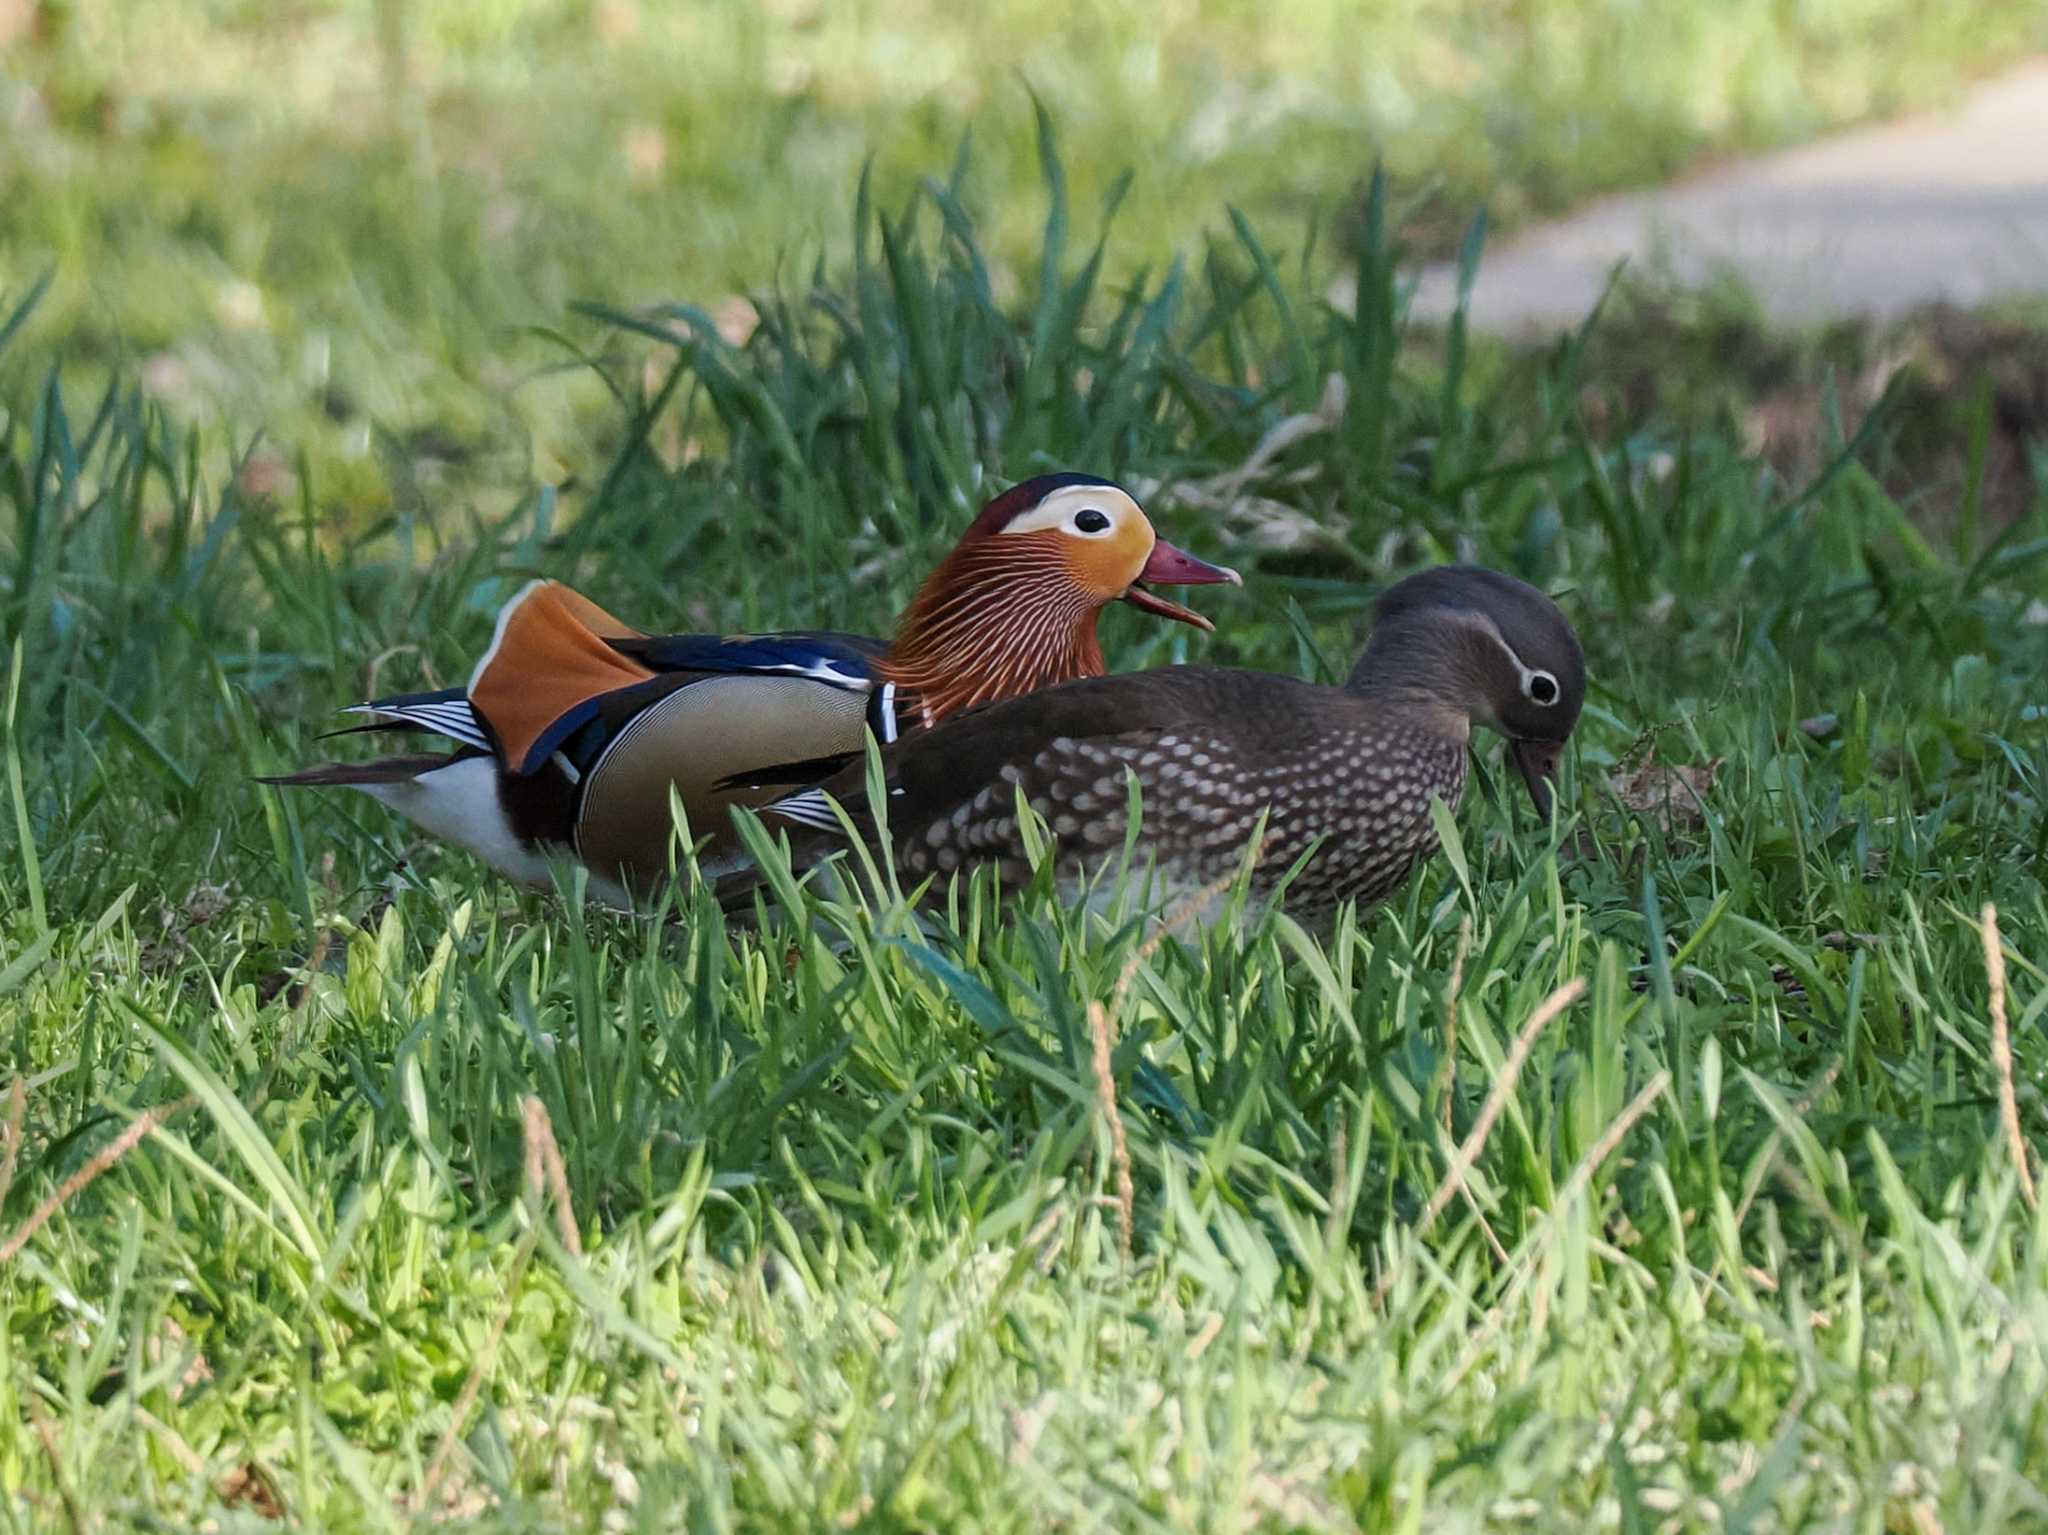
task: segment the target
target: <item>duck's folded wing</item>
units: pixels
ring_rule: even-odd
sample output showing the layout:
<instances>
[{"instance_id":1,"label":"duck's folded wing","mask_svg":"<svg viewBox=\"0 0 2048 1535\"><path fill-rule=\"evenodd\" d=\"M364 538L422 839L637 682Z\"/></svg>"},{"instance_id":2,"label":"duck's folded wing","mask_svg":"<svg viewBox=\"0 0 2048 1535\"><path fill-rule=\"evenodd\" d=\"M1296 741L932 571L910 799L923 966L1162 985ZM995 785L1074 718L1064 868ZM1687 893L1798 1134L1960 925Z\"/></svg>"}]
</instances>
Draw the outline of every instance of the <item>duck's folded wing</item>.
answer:
<instances>
[{"instance_id":1,"label":"duck's folded wing","mask_svg":"<svg viewBox=\"0 0 2048 1535\"><path fill-rule=\"evenodd\" d=\"M876 689L874 667L887 647L877 639L828 631L800 631L764 635L640 634L561 583L535 581L507 603L492 643L469 688L452 688L386 696L351 706L342 712L370 717L373 722L328 733L432 732L481 751L500 751L514 772L528 776L581 727L607 712L612 699L632 704L670 689L646 686L659 678L733 676L798 679L863 693ZM838 766L837 756L810 757L770 766L745 760L741 767L765 769L748 783L783 785L815 782ZM871 708L877 733L892 739L893 708Z\"/></svg>"},{"instance_id":2,"label":"duck's folded wing","mask_svg":"<svg viewBox=\"0 0 2048 1535\"><path fill-rule=\"evenodd\" d=\"M708 783L719 792L766 790L813 784L835 773L858 749L861 723L887 743L899 733L894 687L876 675L887 645L878 639L830 631L791 631L757 635L667 635L617 643L617 648L664 673L691 673L693 687L714 678L751 679L766 686L748 687L739 682L713 689L703 702L717 698L719 714L737 708L755 713L735 739L711 729L700 738L707 761L721 756L729 768ZM791 684L812 684L862 701L836 700ZM845 722L851 719L854 737L847 739ZM821 714L834 723L824 728Z\"/></svg>"},{"instance_id":3,"label":"duck's folded wing","mask_svg":"<svg viewBox=\"0 0 2048 1535\"><path fill-rule=\"evenodd\" d=\"M578 854L595 870L623 873L630 884L652 884L665 872L672 825L671 797L680 802L695 834L713 839L703 852L709 868L728 866L738 858L728 807L756 804L827 775L858 753L868 729L888 740L894 736L893 686L877 682L870 668L879 644L832 634L792 633L737 637L690 635L606 637L605 643L635 675L604 691L566 692L552 702L553 719L530 739L523 760L506 753L507 762L537 768L553 754L577 788L573 841Z\"/></svg>"}]
</instances>

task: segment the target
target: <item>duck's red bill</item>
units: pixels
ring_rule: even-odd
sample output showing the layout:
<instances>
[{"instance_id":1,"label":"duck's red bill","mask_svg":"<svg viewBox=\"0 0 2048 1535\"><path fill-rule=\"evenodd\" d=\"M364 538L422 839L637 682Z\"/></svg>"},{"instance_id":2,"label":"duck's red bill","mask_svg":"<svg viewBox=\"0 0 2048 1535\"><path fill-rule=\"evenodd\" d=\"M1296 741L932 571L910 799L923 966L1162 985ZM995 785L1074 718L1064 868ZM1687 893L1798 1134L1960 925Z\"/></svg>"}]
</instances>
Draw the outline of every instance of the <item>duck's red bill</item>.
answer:
<instances>
[{"instance_id":1,"label":"duck's red bill","mask_svg":"<svg viewBox=\"0 0 2048 1535\"><path fill-rule=\"evenodd\" d=\"M1138 577L1126 591L1122 600L1144 611L1186 623L1208 632L1213 632L1214 623L1190 608L1163 598L1148 588L1153 585L1243 584L1241 576L1233 569L1212 564L1192 556L1163 540L1158 540Z\"/></svg>"}]
</instances>

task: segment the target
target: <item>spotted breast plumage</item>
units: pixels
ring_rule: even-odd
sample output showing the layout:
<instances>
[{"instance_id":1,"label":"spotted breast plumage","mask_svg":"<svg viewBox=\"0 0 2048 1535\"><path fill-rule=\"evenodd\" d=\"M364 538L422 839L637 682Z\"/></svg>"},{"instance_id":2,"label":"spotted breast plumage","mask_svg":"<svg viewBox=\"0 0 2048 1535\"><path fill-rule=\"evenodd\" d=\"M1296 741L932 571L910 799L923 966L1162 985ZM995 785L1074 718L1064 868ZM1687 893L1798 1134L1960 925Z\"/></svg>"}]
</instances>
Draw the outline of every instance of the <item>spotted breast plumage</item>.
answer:
<instances>
[{"instance_id":1,"label":"spotted breast plumage","mask_svg":"<svg viewBox=\"0 0 2048 1535\"><path fill-rule=\"evenodd\" d=\"M1210 886L1236 869L1263 823L1265 840L1250 879L1254 897L1272 896L1304 852L1313 854L1285 892L1288 911L1314 923L1348 900L1365 907L1385 898L1439 845L1431 799L1458 804L1475 723L1502 731L1538 805L1584 696L1584 667L1576 636L1551 600L1523 583L1490 571L1445 566L1394 586L1379 603L1371 645L1342 689L1249 671L1192 666L1080 681L967 714L886 752L887 824L900 872L918 878L992 865L1007 884L1026 877L1030 860L1016 811L1020 794L1053 836L1063 879L1098 876L1130 846L1160 897ZM819 787L771 804L763 819L791 830L799 863L827 855L840 836L839 799L864 839L875 840L876 819L855 768ZM1135 783L1143 819L1133 828L1128 812ZM724 893L743 900L745 883L734 881Z\"/></svg>"}]
</instances>

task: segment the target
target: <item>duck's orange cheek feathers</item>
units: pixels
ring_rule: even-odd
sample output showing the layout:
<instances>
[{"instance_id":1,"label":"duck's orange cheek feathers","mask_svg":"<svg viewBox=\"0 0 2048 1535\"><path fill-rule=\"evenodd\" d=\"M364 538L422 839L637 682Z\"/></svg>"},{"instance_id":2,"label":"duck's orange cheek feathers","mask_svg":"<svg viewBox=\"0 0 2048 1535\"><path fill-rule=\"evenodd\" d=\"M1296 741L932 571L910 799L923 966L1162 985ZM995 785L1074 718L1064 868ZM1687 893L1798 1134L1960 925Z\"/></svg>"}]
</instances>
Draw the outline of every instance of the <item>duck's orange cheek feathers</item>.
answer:
<instances>
[{"instance_id":1,"label":"duck's orange cheek feathers","mask_svg":"<svg viewBox=\"0 0 2048 1535\"><path fill-rule=\"evenodd\" d=\"M1134 524L1119 529L1109 537L1098 539L1069 539L1067 564L1077 585L1099 604L1118 600L1138 577L1152 551L1155 537L1149 527Z\"/></svg>"}]
</instances>

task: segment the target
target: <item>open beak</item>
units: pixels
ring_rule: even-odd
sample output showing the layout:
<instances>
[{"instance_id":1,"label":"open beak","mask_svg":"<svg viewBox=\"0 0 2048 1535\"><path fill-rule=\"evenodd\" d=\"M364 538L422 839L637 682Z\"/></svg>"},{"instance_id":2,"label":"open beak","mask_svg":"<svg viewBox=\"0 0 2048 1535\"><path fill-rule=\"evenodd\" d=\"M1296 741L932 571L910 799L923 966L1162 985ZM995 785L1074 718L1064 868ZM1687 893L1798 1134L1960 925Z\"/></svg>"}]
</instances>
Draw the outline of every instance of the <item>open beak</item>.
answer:
<instances>
[{"instance_id":1,"label":"open beak","mask_svg":"<svg viewBox=\"0 0 2048 1535\"><path fill-rule=\"evenodd\" d=\"M1528 789L1539 815L1547 820L1551 810L1550 780L1555 777L1563 749L1563 742L1528 739L1516 739L1509 742L1509 752Z\"/></svg>"},{"instance_id":2,"label":"open beak","mask_svg":"<svg viewBox=\"0 0 2048 1535\"><path fill-rule=\"evenodd\" d=\"M1144 611L1192 625L1206 632L1214 632L1212 622L1194 610L1160 597L1148 589L1149 585L1243 584L1241 576L1234 570L1199 560L1162 539L1157 540L1145 565L1120 599Z\"/></svg>"}]
</instances>

